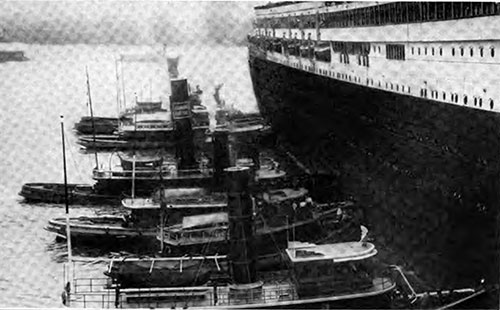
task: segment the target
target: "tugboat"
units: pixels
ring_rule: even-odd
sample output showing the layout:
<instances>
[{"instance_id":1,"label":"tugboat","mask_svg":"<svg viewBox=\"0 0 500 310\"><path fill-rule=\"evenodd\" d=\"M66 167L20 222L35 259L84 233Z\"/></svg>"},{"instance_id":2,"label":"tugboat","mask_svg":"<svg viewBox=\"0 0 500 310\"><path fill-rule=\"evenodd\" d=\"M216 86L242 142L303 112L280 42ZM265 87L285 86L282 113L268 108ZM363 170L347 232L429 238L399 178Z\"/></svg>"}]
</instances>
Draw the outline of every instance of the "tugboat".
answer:
<instances>
[{"instance_id":1,"label":"tugboat","mask_svg":"<svg viewBox=\"0 0 500 310\"><path fill-rule=\"evenodd\" d=\"M250 176L248 167L227 168L228 184L228 201L230 245L229 249L227 269L223 269L216 256L191 260L187 257L167 258L163 266L161 276L166 284L162 287L133 287L135 283L123 284L113 281L108 281L104 288L95 286L91 288L81 279L74 279L66 284L63 296L66 305L81 307L120 308L124 307L185 308L237 308L306 308L310 307L355 308L389 308L391 301L391 295L396 287L390 272L373 264L372 259L378 253L373 244L364 242L353 242L317 245L308 243L291 242L284 252L285 258L289 266L286 270L257 273L257 260L253 232L253 205L248 186ZM212 259L214 268L202 268L202 263ZM183 264L187 263L187 272L183 273ZM154 270L154 261L149 266L149 270Z\"/></svg>"},{"instance_id":2,"label":"tugboat","mask_svg":"<svg viewBox=\"0 0 500 310\"><path fill-rule=\"evenodd\" d=\"M170 110L162 109L161 102L141 102L136 100L136 107L125 112L116 122L112 119L108 121L98 121L91 116L91 123L80 121L77 126L90 125L90 131L94 125L96 135L79 136L78 143L88 149L136 149L169 148L178 143L177 128L179 118L190 118L191 128L194 134L195 145L203 145L208 138L209 126L209 115L206 107L202 105L199 96L200 90L191 93L186 79L178 78L170 80L172 93L170 97ZM84 131L88 134L93 132ZM98 127L102 125L104 128Z\"/></svg>"},{"instance_id":3,"label":"tugboat","mask_svg":"<svg viewBox=\"0 0 500 310\"><path fill-rule=\"evenodd\" d=\"M179 189L163 189L163 202L167 204L163 212L160 205L148 199L126 198L123 203L125 210L124 214L118 215L83 216L68 219L71 230L71 237L74 242L90 244L94 243L98 245L111 244L120 241L122 245L128 246L141 244L151 249L155 248L157 229L158 225L172 225L177 223L180 216L185 215L221 211L226 210L227 202L217 193L209 194L202 188L183 188ZM66 221L62 218L50 219L45 229L56 234L56 240L66 240ZM205 197L206 203L196 204L187 202L196 194Z\"/></svg>"},{"instance_id":4,"label":"tugboat","mask_svg":"<svg viewBox=\"0 0 500 310\"><path fill-rule=\"evenodd\" d=\"M306 240L317 242L334 236L341 238L335 241L348 240L357 240L361 234L361 224L359 220L352 217L354 206L353 202L347 202L323 204L315 204L305 195L307 191L303 189L296 190L288 189L274 190L274 195L281 197L273 197L266 194L264 199L256 199L254 228L256 248L260 254L268 254L274 252L276 247L283 249L290 235L300 240ZM163 229L164 234L157 237L171 253L200 253L211 254L228 252L229 240L229 221L227 213L214 213L201 215L183 216L182 222ZM286 196L281 196L284 192ZM299 195L295 195L298 191Z\"/></svg>"}]
</instances>

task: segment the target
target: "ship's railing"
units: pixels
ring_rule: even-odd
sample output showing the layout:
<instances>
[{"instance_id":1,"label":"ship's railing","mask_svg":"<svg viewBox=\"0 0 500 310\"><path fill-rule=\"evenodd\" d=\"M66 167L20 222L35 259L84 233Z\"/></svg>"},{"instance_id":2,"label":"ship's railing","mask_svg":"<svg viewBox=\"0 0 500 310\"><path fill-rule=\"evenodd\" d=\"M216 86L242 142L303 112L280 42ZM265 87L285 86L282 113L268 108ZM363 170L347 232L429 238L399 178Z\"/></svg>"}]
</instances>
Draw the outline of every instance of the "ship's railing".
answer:
<instances>
[{"instance_id":1,"label":"ship's railing","mask_svg":"<svg viewBox=\"0 0 500 310\"><path fill-rule=\"evenodd\" d=\"M157 129L166 130L173 130L173 128L172 124L156 124L152 123L150 124L142 123L138 123L135 125L124 125L120 128L120 132L134 132L138 130L143 130L152 129L159 130Z\"/></svg>"},{"instance_id":2,"label":"ship's railing","mask_svg":"<svg viewBox=\"0 0 500 310\"><path fill-rule=\"evenodd\" d=\"M69 293L69 303L66 303L67 306L82 308L110 308L115 307L116 297L115 292L106 288L110 287L111 281L109 278L74 278ZM64 303L64 296L63 301Z\"/></svg>"},{"instance_id":3,"label":"ship's railing","mask_svg":"<svg viewBox=\"0 0 500 310\"><path fill-rule=\"evenodd\" d=\"M206 241L204 242L210 241L227 240L228 227L224 225L225 226L219 226L202 229L185 230L175 231L170 231L168 230L164 232L165 240L171 240L185 244Z\"/></svg>"},{"instance_id":4,"label":"ship's railing","mask_svg":"<svg viewBox=\"0 0 500 310\"><path fill-rule=\"evenodd\" d=\"M183 170L171 169L164 167L161 169L138 169L134 171L130 170L115 170L93 169L93 177L97 179L120 178L132 178L133 175L136 179L145 178L159 178L161 173L161 177L165 179L177 179L197 177L211 177L213 174L213 169L208 168L204 169L187 169Z\"/></svg>"},{"instance_id":5,"label":"ship's railing","mask_svg":"<svg viewBox=\"0 0 500 310\"><path fill-rule=\"evenodd\" d=\"M134 288L123 288L111 283L109 279L101 278L79 278L74 280L73 290L70 295L70 305L74 307L87 308L161 308L192 307L223 306L259 304L270 304L278 302L295 300L299 298L294 284L288 281L275 280L273 284L267 281L262 287L249 288L244 290L233 290L225 285L219 286L212 284L194 287ZM388 290L394 287L394 282L389 278L375 278L372 285L353 288L346 288L323 294L308 296L308 298L317 298L355 294L360 294Z\"/></svg>"}]
</instances>

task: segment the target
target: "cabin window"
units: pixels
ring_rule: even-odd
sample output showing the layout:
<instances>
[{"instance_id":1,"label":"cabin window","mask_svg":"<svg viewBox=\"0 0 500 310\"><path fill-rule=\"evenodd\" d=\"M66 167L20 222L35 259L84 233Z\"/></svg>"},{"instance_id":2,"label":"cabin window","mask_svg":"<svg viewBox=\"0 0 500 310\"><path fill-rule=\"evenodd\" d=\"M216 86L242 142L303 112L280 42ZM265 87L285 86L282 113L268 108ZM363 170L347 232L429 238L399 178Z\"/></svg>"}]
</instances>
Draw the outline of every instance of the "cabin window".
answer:
<instances>
[{"instance_id":1,"label":"cabin window","mask_svg":"<svg viewBox=\"0 0 500 310\"><path fill-rule=\"evenodd\" d=\"M422 54L421 53L421 48L419 46L418 51L418 55Z\"/></svg>"},{"instance_id":2,"label":"cabin window","mask_svg":"<svg viewBox=\"0 0 500 310\"><path fill-rule=\"evenodd\" d=\"M412 55L414 55L414 47L412 47L411 50Z\"/></svg>"},{"instance_id":3,"label":"cabin window","mask_svg":"<svg viewBox=\"0 0 500 310\"><path fill-rule=\"evenodd\" d=\"M451 51L453 57L454 55L455 57L455 48L453 47Z\"/></svg>"},{"instance_id":4,"label":"cabin window","mask_svg":"<svg viewBox=\"0 0 500 310\"><path fill-rule=\"evenodd\" d=\"M396 91L399 91L399 86L400 85L396 84Z\"/></svg>"},{"instance_id":5,"label":"cabin window","mask_svg":"<svg viewBox=\"0 0 500 310\"><path fill-rule=\"evenodd\" d=\"M446 100L446 94L443 90L443 100Z\"/></svg>"},{"instance_id":6,"label":"cabin window","mask_svg":"<svg viewBox=\"0 0 500 310\"><path fill-rule=\"evenodd\" d=\"M408 93L410 93L411 90L409 85L408 89Z\"/></svg>"},{"instance_id":7,"label":"cabin window","mask_svg":"<svg viewBox=\"0 0 500 310\"><path fill-rule=\"evenodd\" d=\"M477 104L477 99L478 98L474 97L474 106L478 105Z\"/></svg>"},{"instance_id":8,"label":"cabin window","mask_svg":"<svg viewBox=\"0 0 500 310\"><path fill-rule=\"evenodd\" d=\"M470 56L473 57L473 47L471 47L470 50Z\"/></svg>"},{"instance_id":9,"label":"cabin window","mask_svg":"<svg viewBox=\"0 0 500 310\"><path fill-rule=\"evenodd\" d=\"M427 55L427 47L425 47L424 50L424 54Z\"/></svg>"},{"instance_id":10,"label":"cabin window","mask_svg":"<svg viewBox=\"0 0 500 310\"><path fill-rule=\"evenodd\" d=\"M433 56L435 55L435 51L434 47L433 47L431 52Z\"/></svg>"},{"instance_id":11,"label":"cabin window","mask_svg":"<svg viewBox=\"0 0 500 310\"><path fill-rule=\"evenodd\" d=\"M483 47L480 47L479 49L480 57L483 57Z\"/></svg>"},{"instance_id":12,"label":"cabin window","mask_svg":"<svg viewBox=\"0 0 500 310\"><path fill-rule=\"evenodd\" d=\"M464 95L463 102L466 106L467 105L467 101L468 101L467 95Z\"/></svg>"},{"instance_id":13,"label":"cabin window","mask_svg":"<svg viewBox=\"0 0 500 310\"><path fill-rule=\"evenodd\" d=\"M440 56L442 56L442 49L440 46L439 51Z\"/></svg>"},{"instance_id":14,"label":"cabin window","mask_svg":"<svg viewBox=\"0 0 500 310\"><path fill-rule=\"evenodd\" d=\"M479 98L479 107L482 107L482 98Z\"/></svg>"},{"instance_id":15,"label":"cabin window","mask_svg":"<svg viewBox=\"0 0 500 310\"><path fill-rule=\"evenodd\" d=\"M490 97L489 101L490 109L493 109L494 107L494 102Z\"/></svg>"},{"instance_id":16,"label":"cabin window","mask_svg":"<svg viewBox=\"0 0 500 310\"><path fill-rule=\"evenodd\" d=\"M494 57L495 55L495 51L494 47L491 47L490 49L491 57Z\"/></svg>"},{"instance_id":17,"label":"cabin window","mask_svg":"<svg viewBox=\"0 0 500 310\"><path fill-rule=\"evenodd\" d=\"M378 52L381 53L381 48L382 47L378 46Z\"/></svg>"},{"instance_id":18,"label":"cabin window","mask_svg":"<svg viewBox=\"0 0 500 310\"><path fill-rule=\"evenodd\" d=\"M461 56L464 56L464 48L462 47L460 47L460 52Z\"/></svg>"}]
</instances>

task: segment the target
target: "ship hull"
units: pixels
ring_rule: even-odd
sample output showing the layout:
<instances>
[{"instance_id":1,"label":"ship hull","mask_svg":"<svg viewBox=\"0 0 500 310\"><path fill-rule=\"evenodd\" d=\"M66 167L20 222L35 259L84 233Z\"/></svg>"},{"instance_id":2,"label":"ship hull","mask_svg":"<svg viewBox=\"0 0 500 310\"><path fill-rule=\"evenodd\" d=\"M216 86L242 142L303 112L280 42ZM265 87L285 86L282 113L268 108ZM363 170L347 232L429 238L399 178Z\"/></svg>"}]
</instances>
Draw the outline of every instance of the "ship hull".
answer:
<instances>
[{"instance_id":1,"label":"ship hull","mask_svg":"<svg viewBox=\"0 0 500 310\"><path fill-rule=\"evenodd\" d=\"M340 191L344 196L351 196L365 206L365 221L383 248L389 249L388 258L415 271L420 278L439 287L457 287L478 284L482 278L498 284L498 209L500 181L500 118L498 114L397 94L331 79L275 63L262 58L250 47L249 65L255 93L260 110L280 139L307 167L313 170L326 170L339 175Z\"/></svg>"}]
</instances>

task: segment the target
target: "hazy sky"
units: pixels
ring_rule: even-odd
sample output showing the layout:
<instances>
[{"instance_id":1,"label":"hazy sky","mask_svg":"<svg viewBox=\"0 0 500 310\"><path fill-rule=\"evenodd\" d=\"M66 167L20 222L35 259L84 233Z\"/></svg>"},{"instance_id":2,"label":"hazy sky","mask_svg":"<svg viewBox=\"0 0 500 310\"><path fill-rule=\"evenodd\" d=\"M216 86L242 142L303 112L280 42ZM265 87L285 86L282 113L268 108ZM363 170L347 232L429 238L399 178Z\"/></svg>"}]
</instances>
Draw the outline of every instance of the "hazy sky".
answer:
<instances>
[{"instance_id":1,"label":"hazy sky","mask_svg":"<svg viewBox=\"0 0 500 310\"><path fill-rule=\"evenodd\" d=\"M6 39L24 42L53 43L74 43L78 42L91 43L133 43L150 44L155 42L160 43L179 43L194 40L203 40L213 42L228 42L241 43L250 29L253 16L253 7L262 4L262 2L248 2L148 1L6 1L0 3L0 26L4 29Z\"/></svg>"}]
</instances>

